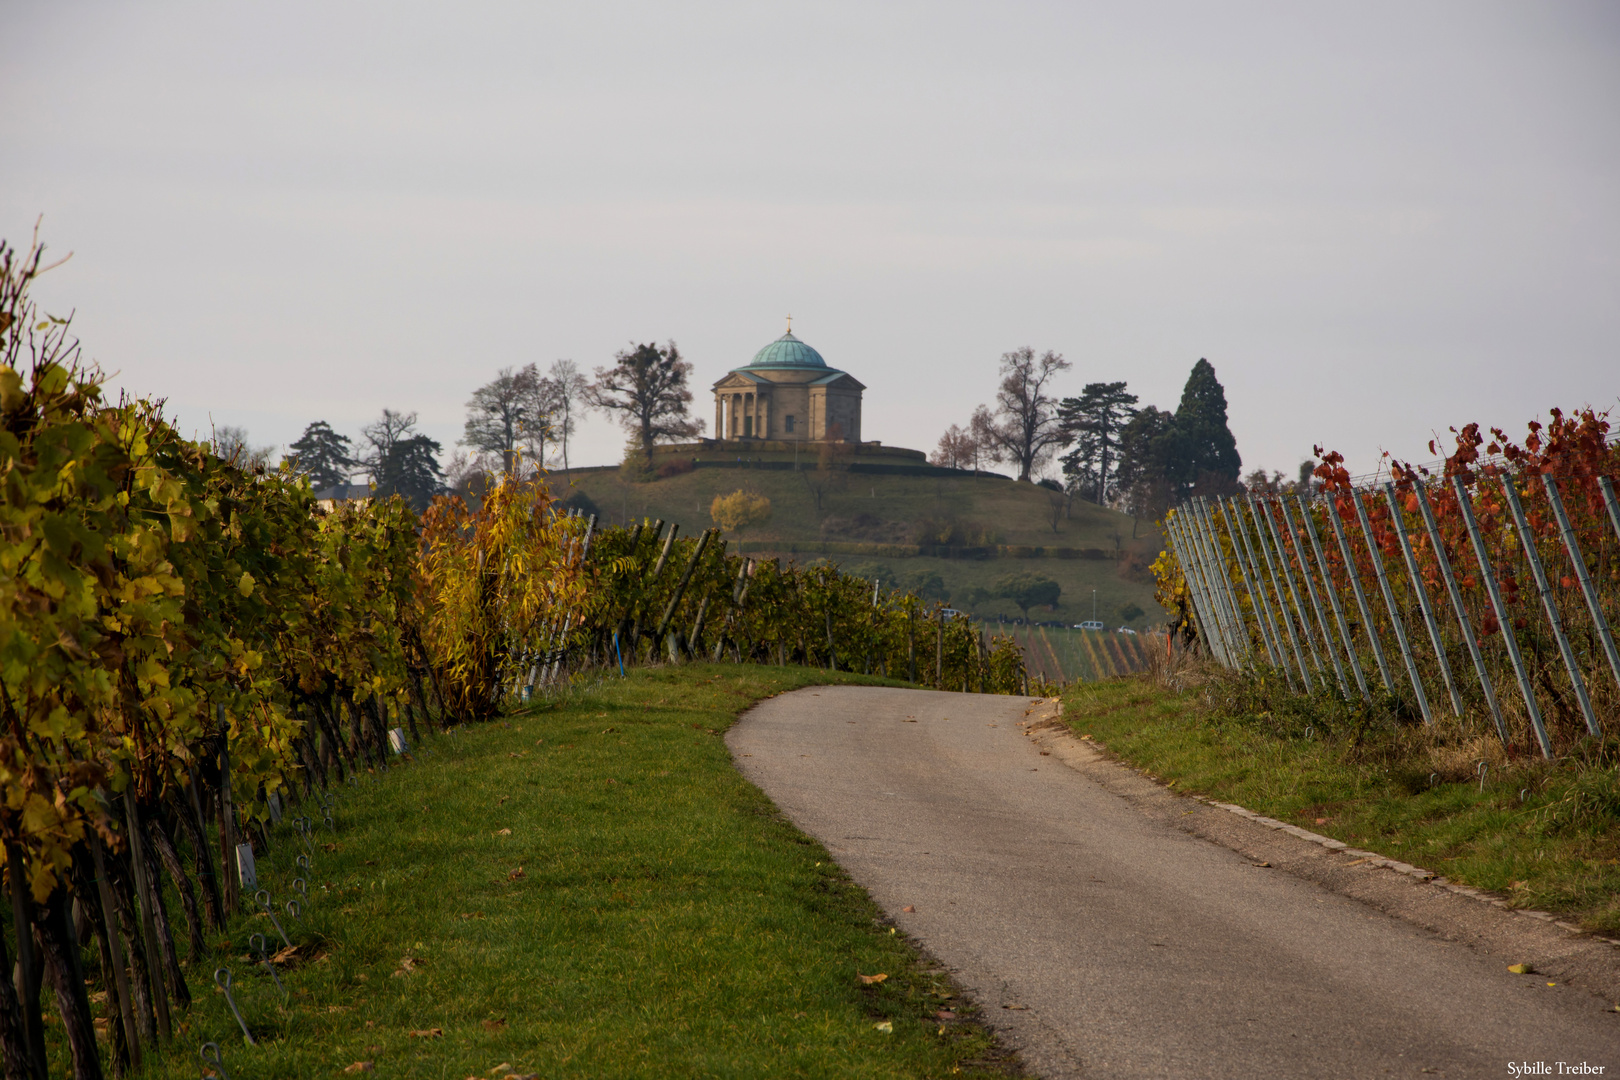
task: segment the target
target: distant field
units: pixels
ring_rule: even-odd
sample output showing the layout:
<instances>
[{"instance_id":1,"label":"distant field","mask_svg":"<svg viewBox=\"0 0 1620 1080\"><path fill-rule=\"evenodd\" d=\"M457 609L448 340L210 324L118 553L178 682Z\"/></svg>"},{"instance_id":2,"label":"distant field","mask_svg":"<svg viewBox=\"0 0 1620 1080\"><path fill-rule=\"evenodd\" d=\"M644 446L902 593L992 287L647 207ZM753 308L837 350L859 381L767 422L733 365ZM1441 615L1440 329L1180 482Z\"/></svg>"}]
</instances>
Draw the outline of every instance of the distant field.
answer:
<instances>
[{"instance_id":1,"label":"distant field","mask_svg":"<svg viewBox=\"0 0 1620 1080\"><path fill-rule=\"evenodd\" d=\"M577 469L551 478L560 495L570 483L588 495L610 524L656 517L676 522L689 532L712 525L708 510L715 496L747 488L770 498L774 514L768 523L727 538L747 541L750 555L761 548L805 564L823 558L856 573L909 587L922 575L938 574L950 603L987 620L1021 614L1008 600L969 600L971 589L993 590L996 579L1026 569L1050 577L1063 587L1057 610L1031 611L1032 619L1071 623L1092 618L1094 589L1096 615L1111 628L1124 624L1140 630L1164 621L1144 569L1163 544L1152 523L1079 501L1053 528L1049 490L1000 478L845 474L822 492L819 513L812 485L825 482L816 472L708 467L647 483L625 483L616 468ZM919 538L953 546L1093 549L1091 558L948 558L893 553L894 547L917 543ZM868 550L832 554L803 548L829 543ZM1133 606L1143 613L1128 620L1121 614Z\"/></svg>"}]
</instances>

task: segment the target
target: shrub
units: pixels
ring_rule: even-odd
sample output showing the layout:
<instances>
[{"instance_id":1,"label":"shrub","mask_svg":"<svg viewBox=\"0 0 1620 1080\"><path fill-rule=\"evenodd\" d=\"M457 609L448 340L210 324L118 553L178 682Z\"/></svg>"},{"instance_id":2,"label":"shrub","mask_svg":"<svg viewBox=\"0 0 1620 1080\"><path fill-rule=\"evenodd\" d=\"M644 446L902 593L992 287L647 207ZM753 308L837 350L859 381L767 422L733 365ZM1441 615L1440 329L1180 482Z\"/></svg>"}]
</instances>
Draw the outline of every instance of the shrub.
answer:
<instances>
[{"instance_id":1,"label":"shrub","mask_svg":"<svg viewBox=\"0 0 1620 1080\"><path fill-rule=\"evenodd\" d=\"M728 495L716 496L711 505L711 518L724 530L736 532L750 526L768 521L771 515L771 504L768 498L757 493L741 489Z\"/></svg>"}]
</instances>

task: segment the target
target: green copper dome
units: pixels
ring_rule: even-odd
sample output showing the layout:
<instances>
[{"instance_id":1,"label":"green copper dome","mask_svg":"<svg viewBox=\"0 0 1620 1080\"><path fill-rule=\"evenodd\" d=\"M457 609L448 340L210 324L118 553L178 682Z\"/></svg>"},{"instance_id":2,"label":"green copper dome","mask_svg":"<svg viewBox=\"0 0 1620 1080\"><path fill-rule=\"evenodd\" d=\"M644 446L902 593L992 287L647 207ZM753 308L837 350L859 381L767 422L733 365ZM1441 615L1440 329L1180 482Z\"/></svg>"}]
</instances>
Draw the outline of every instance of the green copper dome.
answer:
<instances>
[{"instance_id":1,"label":"green copper dome","mask_svg":"<svg viewBox=\"0 0 1620 1080\"><path fill-rule=\"evenodd\" d=\"M798 339L790 331L760 350L747 367L752 368L800 369L829 369L824 360L815 349Z\"/></svg>"}]
</instances>

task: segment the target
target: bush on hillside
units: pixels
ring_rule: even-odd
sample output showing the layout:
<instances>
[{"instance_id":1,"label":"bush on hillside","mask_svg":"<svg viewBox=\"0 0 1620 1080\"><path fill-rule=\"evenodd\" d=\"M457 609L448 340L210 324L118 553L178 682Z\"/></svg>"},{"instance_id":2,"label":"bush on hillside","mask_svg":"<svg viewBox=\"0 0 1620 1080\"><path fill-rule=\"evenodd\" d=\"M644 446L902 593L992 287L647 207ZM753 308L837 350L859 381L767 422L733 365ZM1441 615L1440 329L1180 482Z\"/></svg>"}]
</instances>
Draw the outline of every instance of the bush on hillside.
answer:
<instances>
[{"instance_id":1,"label":"bush on hillside","mask_svg":"<svg viewBox=\"0 0 1620 1080\"><path fill-rule=\"evenodd\" d=\"M711 517L718 526L726 531L737 532L750 526L768 521L771 515L771 501L763 495L745 490L739 490L727 495L716 496L711 505Z\"/></svg>"}]
</instances>

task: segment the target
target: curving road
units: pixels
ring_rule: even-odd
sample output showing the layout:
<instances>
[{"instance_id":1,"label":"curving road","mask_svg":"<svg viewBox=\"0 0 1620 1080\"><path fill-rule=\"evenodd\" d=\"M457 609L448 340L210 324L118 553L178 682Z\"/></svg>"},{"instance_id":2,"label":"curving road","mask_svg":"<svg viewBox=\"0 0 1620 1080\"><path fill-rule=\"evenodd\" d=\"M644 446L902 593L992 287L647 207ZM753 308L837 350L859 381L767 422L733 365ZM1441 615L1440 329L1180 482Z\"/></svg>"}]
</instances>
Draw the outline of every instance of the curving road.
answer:
<instances>
[{"instance_id":1,"label":"curving road","mask_svg":"<svg viewBox=\"0 0 1620 1080\"><path fill-rule=\"evenodd\" d=\"M726 736L739 768L803 831L818 839L899 925L949 968L1034 1073L1047 1077L1486 1077L1539 1074L1509 1067L1587 1063L1593 1077L1620 1075L1620 1014L1595 992L1614 993L1619 951L1355 861L1164 791L1029 716L1032 699L859 687L821 687L772 698L743 716ZM1532 957L1550 975L1512 976L1505 965Z\"/></svg>"}]
</instances>

